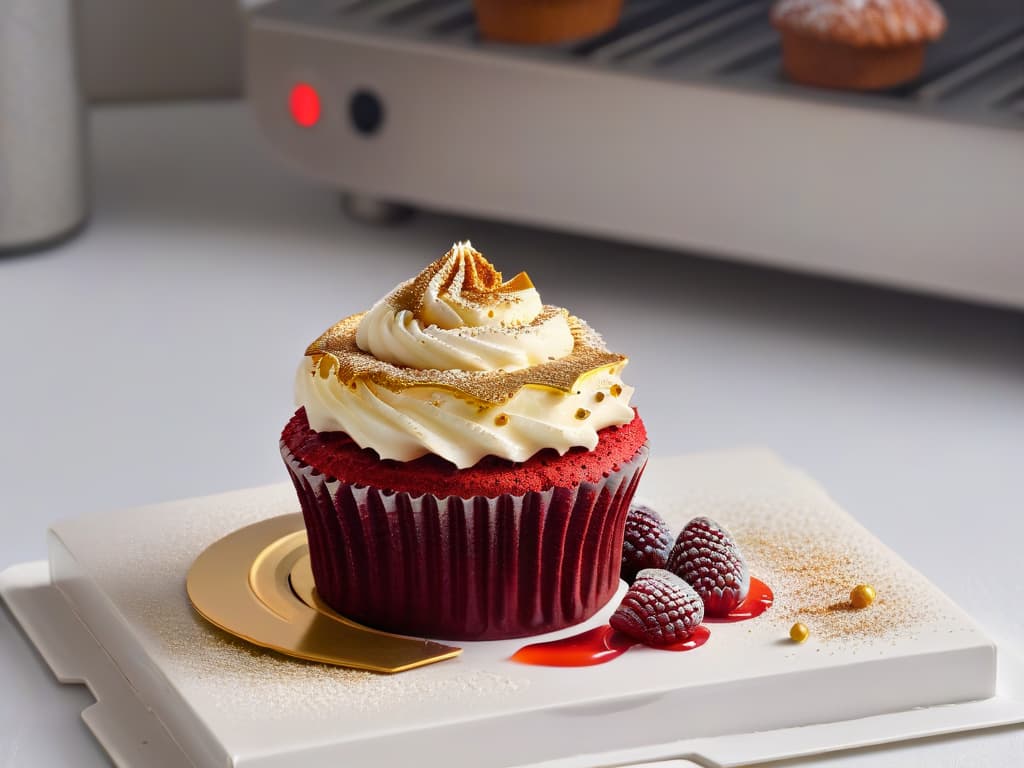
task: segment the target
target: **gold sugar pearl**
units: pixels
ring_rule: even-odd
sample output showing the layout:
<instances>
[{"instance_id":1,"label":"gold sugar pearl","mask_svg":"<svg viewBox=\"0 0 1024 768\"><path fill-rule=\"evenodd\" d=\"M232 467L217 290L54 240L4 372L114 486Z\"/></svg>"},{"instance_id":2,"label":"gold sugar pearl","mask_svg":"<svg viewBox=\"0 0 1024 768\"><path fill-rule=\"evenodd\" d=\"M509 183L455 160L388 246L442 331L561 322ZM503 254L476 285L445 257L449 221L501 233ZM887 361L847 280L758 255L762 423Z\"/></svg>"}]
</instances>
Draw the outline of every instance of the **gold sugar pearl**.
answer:
<instances>
[{"instance_id":1,"label":"gold sugar pearl","mask_svg":"<svg viewBox=\"0 0 1024 768\"><path fill-rule=\"evenodd\" d=\"M853 607L857 609L862 609L867 607L873 603L877 595L875 589L871 586L866 584L862 584L855 587L850 594L850 601Z\"/></svg>"},{"instance_id":2,"label":"gold sugar pearl","mask_svg":"<svg viewBox=\"0 0 1024 768\"><path fill-rule=\"evenodd\" d=\"M599 391L595 394L595 398L596 402L602 402L605 398L605 394Z\"/></svg>"},{"instance_id":3,"label":"gold sugar pearl","mask_svg":"<svg viewBox=\"0 0 1024 768\"><path fill-rule=\"evenodd\" d=\"M804 623L796 622L791 628L789 634L792 641L799 644L805 642L808 638L810 633L808 628Z\"/></svg>"},{"instance_id":4,"label":"gold sugar pearl","mask_svg":"<svg viewBox=\"0 0 1024 768\"><path fill-rule=\"evenodd\" d=\"M509 417L506 413L502 413L497 415L494 419L494 423L498 426L506 426L509 422Z\"/></svg>"},{"instance_id":5,"label":"gold sugar pearl","mask_svg":"<svg viewBox=\"0 0 1024 768\"><path fill-rule=\"evenodd\" d=\"M622 393L622 389L621 385L615 384L610 388L611 395L615 397L619 397Z\"/></svg>"},{"instance_id":6,"label":"gold sugar pearl","mask_svg":"<svg viewBox=\"0 0 1024 768\"><path fill-rule=\"evenodd\" d=\"M590 411L584 408L579 408L575 414L575 418L579 420L583 420L589 417Z\"/></svg>"}]
</instances>

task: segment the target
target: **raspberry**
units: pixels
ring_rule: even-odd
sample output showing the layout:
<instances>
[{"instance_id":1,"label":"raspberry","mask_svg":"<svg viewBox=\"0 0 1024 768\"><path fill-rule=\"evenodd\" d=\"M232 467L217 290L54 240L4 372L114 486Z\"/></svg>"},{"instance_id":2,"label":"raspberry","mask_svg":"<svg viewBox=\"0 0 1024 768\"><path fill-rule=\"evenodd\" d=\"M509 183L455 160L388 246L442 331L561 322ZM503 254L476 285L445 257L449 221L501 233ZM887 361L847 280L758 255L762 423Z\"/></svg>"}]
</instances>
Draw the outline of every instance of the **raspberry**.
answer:
<instances>
[{"instance_id":1,"label":"raspberry","mask_svg":"<svg viewBox=\"0 0 1024 768\"><path fill-rule=\"evenodd\" d=\"M743 557L730 533L708 517L699 517L690 521L679 535L670 553L666 568L690 584L703 600L707 615L713 617L724 616L737 607L747 595L750 583L749 572Z\"/></svg>"},{"instance_id":2,"label":"raspberry","mask_svg":"<svg viewBox=\"0 0 1024 768\"><path fill-rule=\"evenodd\" d=\"M644 569L638 573L635 581L610 619L610 623L613 628L650 646L668 646L686 641L697 626L703 621L704 607L699 595L684 581L670 572L659 569Z\"/></svg>"},{"instance_id":3,"label":"raspberry","mask_svg":"<svg viewBox=\"0 0 1024 768\"><path fill-rule=\"evenodd\" d=\"M643 505L631 505L627 513L622 556L621 577L631 584L640 571L646 568L664 568L672 545L672 537L670 529L657 512Z\"/></svg>"}]
</instances>

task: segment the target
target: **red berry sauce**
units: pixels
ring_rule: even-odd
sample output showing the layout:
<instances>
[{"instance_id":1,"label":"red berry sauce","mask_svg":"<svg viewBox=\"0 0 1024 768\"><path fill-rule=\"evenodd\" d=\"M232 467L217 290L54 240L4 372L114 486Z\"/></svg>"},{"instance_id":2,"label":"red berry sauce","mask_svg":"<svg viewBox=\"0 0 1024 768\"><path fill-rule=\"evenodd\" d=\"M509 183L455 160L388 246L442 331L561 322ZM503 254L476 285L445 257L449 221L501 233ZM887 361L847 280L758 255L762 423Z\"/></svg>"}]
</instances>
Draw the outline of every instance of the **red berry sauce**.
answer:
<instances>
[{"instance_id":1,"label":"red berry sauce","mask_svg":"<svg viewBox=\"0 0 1024 768\"><path fill-rule=\"evenodd\" d=\"M709 623L731 623L753 619L765 612L774 603L774 596L770 587L759 579L751 577L749 591L742 603L724 616L713 617L705 615L704 622Z\"/></svg>"},{"instance_id":2,"label":"red berry sauce","mask_svg":"<svg viewBox=\"0 0 1024 768\"><path fill-rule=\"evenodd\" d=\"M563 667L583 667L607 663L640 643L608 625L602 625L579 634L558 640L527 645L520 649L511 657L512 661L529 665ZM740 605L724 617L705 617L704 623L732 623L752 619L762 614L773 604L774 596L770 587L758 579L751 577L748 595ZM711 633L705 624L696 627L687 641L657 649L678 652L696 649L708 641Z\"/></svg>"},{"instance_id":3,"label":"red berry sauce","mask_svg":"<svg viewBox=\"0 0 1024 768\"><path fill-rule=\"evenodd\" d=\"M640 642L616 631L606 624L574 636L553 641L528 645L520 649L510 659L520 663L540 666L573 667L591 666L605 663L621 655ZM657 649L678 652L692 650L704 644L710 636L710 630L702 625L698 625L687 641Z\"/></svg>"}]
</instances>

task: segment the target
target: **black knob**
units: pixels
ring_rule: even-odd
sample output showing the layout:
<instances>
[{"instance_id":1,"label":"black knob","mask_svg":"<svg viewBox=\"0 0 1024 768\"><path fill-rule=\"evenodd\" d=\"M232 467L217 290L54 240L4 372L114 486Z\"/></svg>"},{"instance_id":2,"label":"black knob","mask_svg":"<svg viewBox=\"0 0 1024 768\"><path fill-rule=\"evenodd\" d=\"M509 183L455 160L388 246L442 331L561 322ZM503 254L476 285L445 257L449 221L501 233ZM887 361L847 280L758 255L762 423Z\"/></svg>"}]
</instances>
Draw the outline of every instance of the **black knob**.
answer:
<instances>
[{"instance_id":1,"label":"black knob","mask_svg":"<svg viewBox=\"0 0 1024 768\"><path fill-rule=\"evenodd\" d=\"M355 92L350 99L349 108L350 118L356 131L365 136L373 135L379 131L384 121L384 107L379 97L371 91L363 89Z\"/></svg>"}]
</instances>

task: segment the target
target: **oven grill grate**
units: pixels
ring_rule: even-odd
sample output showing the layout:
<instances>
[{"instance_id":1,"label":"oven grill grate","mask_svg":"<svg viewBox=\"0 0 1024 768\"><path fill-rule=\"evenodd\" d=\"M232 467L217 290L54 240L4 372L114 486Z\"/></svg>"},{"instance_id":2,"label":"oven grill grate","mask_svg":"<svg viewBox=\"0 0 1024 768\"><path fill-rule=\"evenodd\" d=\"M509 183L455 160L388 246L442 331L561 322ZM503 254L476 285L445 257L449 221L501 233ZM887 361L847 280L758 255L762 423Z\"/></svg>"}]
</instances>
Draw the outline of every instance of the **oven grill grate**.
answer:
<instances>
[{"instance_id":1,"label":"oven grill grate","mask_svg":"<svg viewBox=\"0 0 1024 768\"><path fill-rule=\"evenodd\" d=\"M786 82L780 73L779 37L768 21L771 0L627 0L620 24L612 31L588 40L561 46L537 47L510 46L481 41L476 32L471 0L280 0L258 12L304 23L490 51L495 55L537 57L577 66L594 66L665 79L705 82L790 95L823 95ZM871 107L899 106L941 116L1024 127L1024 4L1019 0L942 0L950 23L945 37L930 47L924 72L917 80L889 91L869 94L827 94L831 97Z\"/></svg>"}]
</instances>

